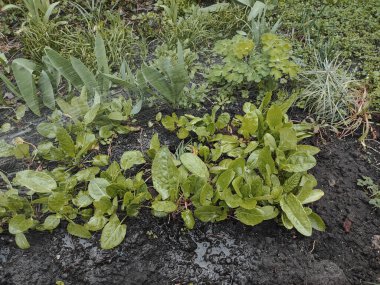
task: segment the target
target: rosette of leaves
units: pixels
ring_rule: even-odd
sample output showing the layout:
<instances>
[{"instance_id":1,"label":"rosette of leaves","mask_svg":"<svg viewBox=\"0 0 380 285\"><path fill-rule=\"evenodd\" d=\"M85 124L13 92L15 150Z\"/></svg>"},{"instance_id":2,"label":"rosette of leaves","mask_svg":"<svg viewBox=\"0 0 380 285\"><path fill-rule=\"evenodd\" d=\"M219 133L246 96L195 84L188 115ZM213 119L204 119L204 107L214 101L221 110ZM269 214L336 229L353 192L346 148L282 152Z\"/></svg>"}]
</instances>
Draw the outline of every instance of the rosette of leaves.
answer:
<instances>
[{"instance_id":1,"label":"rosette of leaves","mask_svg":"<svg viewBox=\"0 0 380 285\"><path fill-rule=\"evenodd\" d=\"M305 126L292 123L285 114L291 103L286 102L281 105L273 105L264 113L265 103L259 109L249 102L245 104L243 109L245 114L236 116L230 129L236 131L228 136L221 131L204 137L203 144L194 145L191 153L185 153L180 156L178 161L167 148L161 148L154 158L152 168L152 177L154 188L159 194L152 204L153 212L159 216L175 212L180 213L189 229L194 226L194 216L204 222L213 222L226 219L229 214L233 214L242 223L253 226L269 219L275 219L288 229L294 228L305 236L310 236L313 228L324 231L325 226L321 218L306 205L320 199L323 195L323 191L316 189L317 181L308 171L316 165L315 154L319 152L318 148L298 143L306 136ZM208 160L210 153L213 158Z\"/></svg>"},{"instance_id":2,"label":"rosette of leaves","mask_svg":"<svg viewBox=\"0 0 380 285\"><path fill-rule=\"evenodd\" d=\"M223 63L215 65L211 68L208 75L208 79L212 82L219 84L227 84L235 88L243 86L249 86L260 83L264 81L276 81L285 77L293 78L297 75L299 68L291 59L291 45L287 41L272 33L266 33L261 36L259 46L255 45L253 40L241 35L237 35L231 39L218 41L215 45L214 51L218 54L222 56Z\"/></svg>"}]
</instances>

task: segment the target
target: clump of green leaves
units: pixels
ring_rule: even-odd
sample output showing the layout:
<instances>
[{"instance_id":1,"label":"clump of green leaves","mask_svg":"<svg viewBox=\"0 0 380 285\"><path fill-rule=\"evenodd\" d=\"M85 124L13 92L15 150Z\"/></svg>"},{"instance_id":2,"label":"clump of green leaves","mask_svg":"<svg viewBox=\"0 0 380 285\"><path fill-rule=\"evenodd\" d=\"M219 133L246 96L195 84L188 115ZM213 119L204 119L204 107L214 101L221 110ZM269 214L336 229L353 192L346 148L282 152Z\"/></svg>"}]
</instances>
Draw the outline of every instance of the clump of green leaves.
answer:
<instances>
[{"instance_id":1,"label":"clump of green leaves","mask_svg":"<svg viewBox=\"0 0 380 285\"><path fill-rule=\"evenodd\" d=\"M178 130L177 134L180 138L191 137L197 142L191 148L191 153L183 153L177 160L166 147L158 149L152 165L152 173L153 185L159 194L152 205L155 215L160 216L179 211L185 223L191 229L194 225L194 217L204 222L214 222L224 220L231 214L244 224L253 226L267 220L275 218L288 229L294 228L304 235L310 236L313 229L324 230L325 226L321 218L305 205L320 199L323 195L322 190L314 189L318 183L311 174L306 172L317 164L314 155L319 152L318 148L297 143L307 135L306 126L293 124L284 113L292 102L287 102L281 105L272 105L267 112L263 112L265 104L258 108L249 102L243 106L244 115L237 115L230 123L230 117L225 113L216 118L216 110L210 115L202 118L189 116L172 116L163 118L163 125L172 131Z\"/></svg>"},{"instance_id":2,"label":"clump of green leaves","mask_svg":"<svg viewBox=\"0 0 380 285\"><path fill-rule=\"evenodd\" d=\"M159 70L151 66L146 65L142 67L142 73L146 81L157 91L159 96L175 107L181 106L186 99L184 95L184 89L189 82L190 82L190 78L185 64L183 50L182 45L179 41L177 44L177 58L174 62L170 57L163 58L159 65Z\"/></svg>"},{"instance_id":3,"label":"clump of green leaves","mask_svg":"<svg viewBox=\"0 0 380 285\"><path fill-rule=\"evenodd\" d=\"M3 178L8 184L9 190L0 192L0 232L4 231L6 225L9 233L15 235L18 246L24 249L30 247L25 235L28 230L53 231L64 220L69 234L82 238L88 238L92 236L91 232L102 231L100 242L103 249L109 249L115 247L124 239L126 232L126 227L123 223L127 217L137 216L141 203L151 198L146 184L142 178L142 171L132 178L126 178L122 171L129 170L132 166L146 162L141 159L142 154L137 152L126 152L121 159L121 166L115 161L102 173L98 167L90 167L82 170L73 175L64 168L56 168L52 171L41 171L26 170L17 173L11 184L3 174ZM22 189L28 190L25 197L21 195ZM119 215L123 215L123 220L119 219ZM132 159L132 164L128 159Z\"/></svg>"},{"instance_id":4,"label":"clump of green leaves","mask_svg":"<svg viewBox=\"0 0 380 285\"><path fill-rule=\"evenodd\" d=\"M109 155L99 154L86 161L90 151L97 149L97 137L88 130L84 131L78 121L78 126L68 124L67 129L54 123L38 128L47 137L55 141L41 143L36 150L41 159L59 161L59 166L51 170L26 170L18 172L11 183L4 174L0 174L8 189L0 191L0 231L7 231L15 236L18 246L26 249L30 246L25 235L29 230L52 231L60 225L65 226L70 234L82 238L90 238L93 232L101 231L100 245L104 249L110 249L123 242L126 232L127 218L137 216L143 203L150 206L153 215L160 217L180 215L186 227L192 230L197 219L203 222L215 222L224 220L231 215L244 224L252 226L273 218L289 229L294 228L304 235L311 236L313 228L324 231L325 226L321 218L306 205L319 200L324 195L321 190L315 189L318 181L307 171L316 165L314 155L319 151L316 147L300 144L299 141L308 136L309 125L292 123L285 114L292 103L289 99L280 105L272 105L266 112L270 99L270 92L259 108L250 103L244 104L242 115L236 115L232 120L228 113L217 114L218 108L202 117L172 115L162 119L164 126L173 131L179 129L180 138L193 138L193 145L189 144L175 155L165 146L161 146L157 133L152 138L149 149L145 153L135 150L125 151L119 162L114 161L110 164ZM97 119L96 113L87 113L84 120ZM84 105L79 101L75 101L76 105Z\"/></svg>"},{"instance_id":5,"label":"clump of green leaves","mask_svg":"<svg viewBox=\"0 0 380 285\"><path fill-rule=\"evenodd\" d=\"M217 42L214 49L216 53L222 56L223 64L214 65L210 70L208 77L211 82L221 85L228 85L234 88L248 86L248 87L270 81L275 81L287 77L292 78L297 75L299 68L291 59L291 47L290 43L276 35L271 33L266 33L261 36L260 42L260 46L255 45L253 40L241 35L237 35L231 39Z\"/></svg>"},{"instance_id":6,"label":"clump of green leaves","mask_svg":"<svg viewBox=\"0 0 380 285\"><path fill-rule=\"evenodd\" d=\"M64 126L63 122L67 121L66 128L71 132L77 134L82 132L87 133L91 133L95 132L97 137L102 144L108 144L116 135L123 134L127 134L140 128L127 125L126 122L130 121L132 116L139 111L139 106L133 106L131 98L128 100L121 96L116 97L106 102L102 103L96 100L90 105L85 87L79 96L75 96L68 102L59 98L57 103L61 110L53 113L50 118L50 122L44 122L39 124L37 128L38 132L43 136L50 139L55 138L58 130Z\"/></svg>"},{"instance_id":7,"label":"clump of green leaves","mask_svg":"<svg viewBox=\"0 0 380 285\"><path fill-rule=\"evenodd\" d=\"M380 208L380 189L379 185L376 184L371 177L366 176L362 176L362 178L357 180L357 185L363 187L369 194L371 199L370 199L369 203L374 206L378 208Z\"/></svg>"}]
</instances>

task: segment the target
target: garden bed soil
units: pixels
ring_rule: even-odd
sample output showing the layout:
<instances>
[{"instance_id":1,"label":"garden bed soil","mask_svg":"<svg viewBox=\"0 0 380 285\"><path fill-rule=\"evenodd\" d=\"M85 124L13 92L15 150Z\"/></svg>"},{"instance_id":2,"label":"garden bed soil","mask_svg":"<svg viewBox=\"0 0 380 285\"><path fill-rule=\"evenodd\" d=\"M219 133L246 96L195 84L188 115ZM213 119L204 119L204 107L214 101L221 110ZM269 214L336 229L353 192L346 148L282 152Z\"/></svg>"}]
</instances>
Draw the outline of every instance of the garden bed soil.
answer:
<instances>
[{"instance_id":1,"label":"garden bed soil","mask_svg":"<svg viewBox=\"0 0 380 285\"><path fill-rule=\"evenodd\" d=\"M380 282L380 212L368 204L369 196L355 184L362 175L372 177L376 182L380 182L380 174L374 161L380 161L379 153L366 153L355 138L340 140L328 136L322 141L318 135L309 142L321 148L321 152L316 156L318 164L311 172L316 176L320 188L325 191L325 196L311 207L325 220L327 232L314 232L311 237L304 237L295 231L288 231L273 221L268 221L254 227L245 226L233 219L214 224L198 223L193 231L185 230L179 217L169 220L152 217L148 209L142 210L140 215L127 221L127 235L125 241L114 250L101 250L99 244L100 234L95 234L89 241L71 236L65 231L64 226L50 234L45 232L31 232L27 234L31 247L27 250L18 250L12 237L8 235L0 235L0 284L54 284L58 281L63 281L65 285L76 284L204 284L366 284L365 282ZM179 141L175 137L156 125L152 129L146 126L148 120L154 121L152 109L139 114L137 122L146 122L141 131L122 138L112 144L113 158L117 160L124 151L132 149L146 149L153 133L158 132L162 143L175 147ZM0 169L8 173L27 168L22 163L7 159L0 159ZM35 130L23 134L22 138L35 140ZM373 147L379 149L378 141Z\"/></svg>"}]
</instances>

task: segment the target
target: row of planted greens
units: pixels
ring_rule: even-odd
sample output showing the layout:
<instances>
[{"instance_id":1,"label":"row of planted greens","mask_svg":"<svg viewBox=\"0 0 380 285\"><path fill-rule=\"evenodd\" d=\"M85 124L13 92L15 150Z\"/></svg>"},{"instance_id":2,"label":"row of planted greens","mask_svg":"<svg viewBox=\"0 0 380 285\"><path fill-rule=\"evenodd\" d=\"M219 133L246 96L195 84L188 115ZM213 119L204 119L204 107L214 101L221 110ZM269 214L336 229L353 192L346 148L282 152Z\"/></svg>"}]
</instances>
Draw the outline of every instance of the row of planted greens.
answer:
<instances>
[{"instance_id":1,"label":"row of planted greens","mask_svg":"<svg viewBox=\"0 0 380 285\"><path fill-rule=\"evenodd\" d=\"M192 229L195 224L195 218L201 222L219 222L231 217L246 225L253 226L267 220L274 219L288 229L294 228L303 235L310 236L313 229L324 231L325 227L323 220L306 205L323 197L323 191L316 189L317 181L308 171L316 165L315 154L319 152L319 148L299 143L305 138L310 136L310 124L293 124L285 114L292 102L288 101L280 105L273 105L268 108L266 103L258 108L250 103L244 103L242 114L231 117L229 113L219 113L217 108L202 117L187 115L179 117L175 114L158 118L168 131L176 132L179 138L192 138L192 142L172 153L167 146L161 146L158 134L152 136L149 149L144 152L133 150L125 151L119 161L110 161L110 156L103 154L93 155L89 161L89 154L97 150L104 137L100 133L93 133L89 126L105 115L111 118L115 112L99 109L99 105L88 106L83 120L73 120L69 128L56 122L41 123L38 127L39 133L47 139L37 145L31 155L28 142L20 141L15 146L2 143L1 150L7 150L8 155L19 155L21 148L24 156L36 156L42 161L55 161L56 167L50 170L24 170L17 173L12 182L1 172L2 177L7 183L8 190L0 193L1 231L7 230L14 235L18 246L24 249L30 247L25 234L29 230L52 231L62 223L70 234L83 238L90 238L93 232L101 231L100 245L104 249L114 248L124 240L129 219L138 215L141 207L150 207L152 215L160 218L170 216L183 220L185 228ZM77 112L78 107L72 106L72 112Z\"/></svg>"}]
</instances>

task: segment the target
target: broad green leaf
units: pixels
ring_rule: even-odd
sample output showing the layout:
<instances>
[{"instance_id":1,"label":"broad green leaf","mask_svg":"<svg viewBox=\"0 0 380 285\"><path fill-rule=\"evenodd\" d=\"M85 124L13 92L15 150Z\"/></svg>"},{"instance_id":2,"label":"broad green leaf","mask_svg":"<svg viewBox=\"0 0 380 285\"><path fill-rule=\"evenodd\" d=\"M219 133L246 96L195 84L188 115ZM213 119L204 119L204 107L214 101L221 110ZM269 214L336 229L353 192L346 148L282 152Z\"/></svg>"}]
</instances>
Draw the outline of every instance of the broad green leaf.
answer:
<instances>
[{"instance_id":1,"label":"broad green leaf","mask_svg":"<svg viewBox=\"0 0 380 285\"><path fill-rule=\"evenodd\" d=\"M89 181L94 179L96 175L100 172L100 169L97 167L90 167L79 171L74 175L78 181Z\"/></svg>"},{"instance_id":2,"label":"broad green leaf","mask_svg":"<svg viewBox=\"0 0 380 285\"><path fill-rule=\"evenodd\" d=\"M77 90L81 90L83 86L83 83L81 78L77 73L73 67L70 61L66 59L58 53L50 48L45 48L45 52L51 63L58 72L63 75L68 82L74 86Z\"/></svg>"},{"instance_id":3,"label":"broad green leaf","mask_svg":"<svg viewBox=\"0 0 380 285\"><path fill-rule=\"evenodd\" d=\"M301 179L302 175L301 173L295 173L287 179L286 180L284 183L283 188L285 193L288 193L292 191L298 187Z\"/></svg>"},{"instance_id":4,"label":"broad green leaf","mask_svg":"<svg viewBox=\"0 0 380 285\"><path fill-rule=\"evenodd\" d=\"M107 155L103 155L101 154L96 156L95 156L92 161L92 164L95 166L107 166L109 163L109 159L111 158Z\"/></svg>"},{"instance_id":5,"label":"broad green leaf","mask_svg":"<svg viewBox=\"0 0 380 285\"><path fill-rule=\"evenodd\" d=\"M112 215L115 209L113 206L113 204L109 197L103 196L105 197L103 197L97 201L94 201L93 203L96 210L100 213L105 214L107 213Z\"/></svg>"},{"instance_id":6,"label":"broad green leaf","mask_svg":"<svg viewBox=\"0 0 380 285\"><path fill-rule=\"evenodd\" d=\"M279 212L278 208L273 206L263 206L265 207L260 207L260 209L264 214L264 220L270 220L276 218L278 216Z\"/></svg>"},{"instance_id":7,"label":"broad green leaf","mask_svg":"<svg viewBox=\"0 0 380 285\"><path fill-rule=\"evenodd\" d=\"M105 44L103 39L99 33L97 33L95 41L95 50L94 48L97 64L97 68L99 73L103 74L109 74L110 70L108 64L108 60L106 52ZM100 83L98 84L101 88L101 95L104 96L109 95L105 93L110 90L109 89L110 85L110 81L107 77L103 76L98 76L97 79Z\"/></svg>"},{"instance_id":8,"label":"broad green leaf","mask_svg":"<svg viewBox=\"0 0 380 285\"><path fill-rule=\"evenodd\" d=\"M37 126L37 130L39 134L47 138L52 139L56 137L57 130L61 127L56 124L52 123L42 122Z\"/></svg>"},{"instance_id":9,"label":"broad green leaf","mask_svg":"<svg viewBox=\"0 0 380 285\"><path fill-rule=\"evenodd\" d=\"M303 152L299 152L297 151L289 156L286 161L282 167L285 171L292 172L303 172L308 170L312 168L316 165L316 159L311 155L307 153Z\"/></svg>"},{"instance_id":10,"label":"broad green leaf","mask_svg":"<svg viewBox=\"0 0 380 285\"><path fill-rule=\"evenodd\" d=\"M293 229L294 227L292 223L288 218L286 214L283 211L281 214L281 221L284 227L289 230Z\"/></svg>"},{"instance_id":11,"label":"broad green leaf","mask_svg":"<svg viewBox=\"0 0 380 285\"><path fill-rule=\"evenodd\" d=\"M238 131L239 134L241 134L247 139L254 135L256 132L258 128L259 124L258 117L256 113L249 113L242 117L241 118L241 126Z\"/></svg>"},{"instance_id":12,"label":"broad green leaf","mask_svg":"<svg viewBox=\"0 0 380 285\"><path fill-rule=\"evenodd\" d=\"M21 105L17 107L15 111L16 118L17 120L21 120L25 115L27 109L25 105Z\"/></svg>"},{"instance_id":13,"label":"broad green leaf","mask_svg":"<svg viewBox=\"0 0 380 285\"><path fill-rule=\"evenodd\" d=\"M315 213L311 213L308 217L311 223L313 229L324 232L326 230L326 226L324 222L320 216Z\"/></svg>"},{"instance_id":14,"label":"broad green leaf","mask_svg":"<svg viewBox=\"0 0 380 285\"><path fill-rule=\"evenodd\" d=\"M166 117L162 118L161 122L164 127L165 128L170 131L175 131L176 127L176 123L178 123L178 119L176 117L174 118L170 116L164 116Z\"/></svg>"},{"instance_id":15,"label":"broad green leaf","mask_svg":"<svg viewBox=\"0 0 380 285\"><path fill-rule=\"evenodd\" d=\"M22 8L16 5L12 4L7 4L5 5L1 8L2 13L3 12L8 11L8 10L17 9L22 11Z\"/></svg>"},{"instance_id":16,"label":"broad green leaf","mask_svg":"<svg viewBox=\"0 0 380 285\"><path fill-rule=\"evenodd\" d=\"M162 212L171 213L177 210L177 205L174 203L170 201L155 201L152 203L152 207L155 211Z\"/></svg>"},{"instance_id":17,"label":"broad green leaf","mask_svg":"<svg viewBox=\"0 0 380 285\"><path fill-rule=\"evenodd\" d=\"M90 232L82 225L77 224L73 222L69 222L67 229L68 233L74 236L80 237L81 238L88 239L92 236Z\"/></svg>"},{"instance_id":18,"label":"broad green leaf","mask_svg":"<svg viewBox=\"0 0 380 285\"><path fill-rule=\"evenodd\" d=\"M324 192L322 190L316 189L313 190L306 187L303 187L300 191L297 196L297 198L302 204L306 204L314 202L320 199L324 194Z\"/></svg>"},{"instance_id":19,"label":"broad green leaf","mask_svg":"<svg viewBox=\"0 0 380 285\"><path fill-rule=\"evenodd\" d=\"M179 172L177 168L174 163L172 155L167 147L163 147L156 155L153 161L152 166L152 175L153 185L155 189L161 196L163 200L165 200L174 194L176 194L178 189L179 183Z\"/></svg>"},{"instance_id":20,"label":"broad green leaf","mask_svg":"<svg viewBox=\"0 0 380 285\"><path fill-rule=\"evenodd\" d=\"M99 215L95 214L94 216L90 218L90 219L85 226L89 231L99 231L104 228L108 221L108 219L101 214L102 215Z\"/></svg>"},{"instance_id":21,"label":"broad green leaf","mask_svg":"<svg viewBox=\"0 0 380 285\"><path fill-rule=\"evenodd\" d=\"M312 232L312 226L310 221L301 203L297 198L297 197L292 194L288 194L288 195L280 200L280 205L289 220L300 233L306 236L311 236Z\"/></svg>"},{"instance_id":22,"label":"broad green leaf","mask_svg":"<svg viewBox=\"0 0 380 285\"><path fill-rule=\"evenodd\" d=\"M211 205L213 196L214 196L214 192L213 188L210 184L206 183L201 189L200 194L200 202L202 206L206 206Z\"/></svg>"},{"instance_id":23,"label":"broad green leaf","mask_svg":"<svg viewBox=\"0 0 380 285\"><path fill-rule=\"evenodd\" d=\"M277 171L274 160L273 159L271 151L269 146L264 146L266 147L262 148L257 159L257 165L260 172L263 176L266 176L267 174L267 166L268 166L271 172L270 174L275 174L278 172ZM253 154L252 152L251 156Z\"/></svg>"},{"instance_id":24,"label":"broad green leaf","mask_svg":"<svg viewBox=\"0 0 380 285\"><path fill-rule=\"evenodd\" d=\"M194 212L195 217L196 217L203 222L213 222L223 220L227 218L227 212L222 210L224 209L218 206L213 206L209 205L211 206L205 206L197 207Z\"/></svg>"},{"instance_id":25,"label":"broad green leaf","mask_svg":"<svg viewBox=\"0 0 380 285\"><path fill-rule=\"evenodd\" d=\"M235 215L238 220L244 224L251 226L257 225L258 224L264 221L265 213L261 210L257 208L252 209L248 210L243 208L239 208L235 210Z\"/></svg>"},{"instance_id":26,"label":"broad green leaf","mask_svg":"<svg viewBox=\"0 0 380 285\"><path fill-rule=\"evenodd\" d=\"M177 137L181 140L182 140L188 137L190 133L189 132L188 130L184 128L180 128L177 132Z\"/></svg>"},{"instance_id":27,"label":"broad green leaf","mask_svg":"<svg viewBox=\"0 0 380 285\"><path fill-rule=\"evenodd\" d=\"M14 150L14 156L18 159L29 158L30 156L30 145L26 143L19 143L21 144L16 144Z\"/></svg>"},{"instance_id":28,"label":"broad green leaf","mask_svg":"<svg viewBox=\"0 0 380 285\"><path fill-rule=\"evenodd\" d=\"M26 249L30 248L30 245L24 234L25 233L17 233L15 236L15 241L18 247L22 249Z\"/></svg>"},{"instance_id":29,"label":"broad green leaf","mask_svg":"<svg viewBox=\"0 0 380 285\"><path fill-rule=\"evenodd\" d=\"M303 152L307 153L311 155L315 155L319 153L320 151L320 149L314 146L308 145L297 145L297 151L302 152Z\"/></svg>"},{"instance_id":30,"label":"broad green leaf","mask_svg":"<svg viewBox=\"0 0 380 285\"><path fill-rule=\"evenodd\" d=\"M159 151L160 147L160 143L157 132L152 137L151 141L150 142L150 146L148 151L147 152L148 156L152 159L154 159L155 156L158 151Z\"/></svg>"},{"instance_id":31,"label":"broad green leaf","mask_svg":"<svg viewBox=\"0 0 380 285\"><path fill-rule=\"evenodd\" d=\"M149 82L160 94L162 96L168 101L172 104L175 104L176 102L175 94L173 92L170 85L162 74L157 70L155 68L144 65L142 68L142 71L143 75L147 82Z\"/></svg>"},{"instance_id":32,"label":"broad green leaf","mask_svg":"<svg viewBox=\"0 0 380 285\"><path fill-rule=\"evenodd\" d=\"M271 130L274 130L282 124L282 120L283 116L282 111L280 107L276 105L272 105L267 112L266 121Z\"/></svg>"},{"instance_id":33,"label":"broad green leaf","mask_svg":"<svg viewBox=\"0 0 380 285\"><path fill-rule=\"evenodd\" d=\"M28 218L28 220L23 214L19 214L14 216L13 216L9 222L8 229L9 233L14 235L25 232L33 226L33 222L32 218Z\"/></svg>"},{"instance_id":34,"label":"broad green leaf","mask_svg":"<svg viewBox=\"0 0 380 285\"><path fill-rule=\"evenodd\" d=\"M143 154L142 155L141 151L126 151L128 152L124 152L122 156L120 161L120 165L123 170L127 170L133 167L135 165L145 164L145 160Z\"/></svg>"},{"instance_id":35,"label":"broad green leaf","mask_svg":"<svg viewBox=\"0 0 380 285\"><path fill-rule=\"evenodd\" d=\"M296 131L290 128L283 128L279 130L280 134L280 141L279 148L280 148L284 151L291 150L295 150L297 147L297 136Z\"/></svg>"},{"instance_id":36,"label":"broad green leaf","mask_svg":"<svg viewBox=\"0 0 380 285\"><path fill-rule=\"evenodd\" d=\"M67 195L63 192L54 192L49 196L48 201L48 207L49 211L58 213L62 211L63 211L64 207L68 204L69 199Z\"/></svg>"},{"instance_id":37,"label":"broad green leaf","mask_svg":"<svg viewBox=\"0 0 380 285\"><path fill-rule=\"evenodd\" d=\"M70 60L72 66L75 71L78 75L88 91L89 91L90 95L94 96L95 94L95 90L98 90L98 83L95 76L94 75L80 60L74 57L71 57Z\"/></svg>"},{"instance_id":38,"label":"broad green leaf","mask_svg":"<svg viewBox=\"0 0 380 285\"><path fill-rule=\"evenodd\" d=\"M268 133L267 132L264 136L264 144L265 146L269 146L271 151L272 152L276 150L277 146L275 138L270 134Z\"/></svg>"},{"instance_id":39,"label":"broad green leaf","mask_svg":"<svg viewBox=\"0 0 380 285\"><path fill-rule=\"evenodd\" d=\"M6 143L5 140L0 140L0 158L5 157L9 157L14 155L14 149L15 147L11 145Z\"/></svg>"},{"instance_id":40,"label":"broad green leaf","mask_svg":"<svg viewBox=\"0 0 380 285\"><path fill-rule=\"evenodd\" d=\"M98 70L102 72L103 73L109 74L110 73L110 69L109 69L107 56L104 41L100 34L99 33L96 35L95 44L95 55L96 57Z\"/></svg>"},{"instance_id":41,"label":"broad green leaf","mask_svg":"<svg viewBox=\"0 0 380 285\"><path fill-rule=\"evenodd\" d=\"M256 208L257 204L257 200L254 198L243 198L245 199L241 199L241 201L239 203L240 206L245 209L250 210L254 208Z\"/></svg>"},{"instance_id":42,"label":"broad green leaf","mask_svg":"<svg viewBox=\"0 0 380 285\"><path fill-rule=\"evenodd\" d=\"M27 105L36 115L40 116L40 110L39 101L37 95L37 90L35 85L35 81L33 75L34 70L36 69L36 65L31 61L24 59L20 58L16 59L12 62L12 68L15 79L19 90L22 97L25 101Z\"/></svg>"},{"instance_id":43,"label":"broad green leaf","mask_svg":"<svg viewBox=\"0 0 380 285\"><path fill-rule=\"evenodd\" d=\"M231 183L233 180L235 176L235 172L232 170L231 169L224 171L218 178L216 184L217 188L221 190L228 188L228 187Z\"/></svg>"},{"instance_id":44,"label":"broad green leaf","mask_svg":"<svg viewBox=\"0 0 380 285\"><path fill-rule=\"evenodd\" d=\"M25 170L17 173L16 176L13 181L14 184L22 186L27 188L37 193L51 193L52 191L53 190L57 188L57 184L55 180L49 175L43 172L39 172L31 170Z\"/></svg>"},{"instance_id":45,"label":"broad green leaf","mask_svg":"<svg viewBox=\"0 0 380 285\"><path fill-rule=\"evenodd\" d=\"M186 227L186 228L191 229L193 229L195 224L195 222L193 214L189 209L187 209L181 212L181 216L183 220Z\"/></svg>"},{"instance_id":46,"label":"broad green leaf","mask_svg":"<svg viewBox=\"0 0 380 285\"><path fill-rule=\"evenodd\" d=\"M117 246L124 240L126 233L127 226L124 224L122 224L116 214L111 217L109 221L104 227L101 236L101 248L104 249L111 249Z\"/></svg>"},{"instance_id":47,"label":"broad green leaf","mask_svg":"<svg viewBox=\"0 0 380 285\"><path fill-rule=\"evenodd\" d=\"M121 121L125 120L125 116L120 112L111 112L108 116L109 119L112 120L117 121Z\"/></svg>"},{"instance_id":48,"label":"broad green leaf","mask_svg":"<svg viewBox=\"0 0 380 285\"><path fill-rule=\"evenodd\" d=\"M90 150L97 142L97 140L94 134L90 133L81 133L77 135L76 142L76 149L79 150L76 155L76 159L78 159L80 158Z\"/></svg>"},{"instance_id":49,"label":"broad green leaf","mask_svg":"<svg viewBox=\"0 0 380 285\"><path fill-rule=\"evenodd\" d=\"M182 163L186 168L188 170L193 174L197 175L197 176L205 178L207 180L209 177L209 172L207 167L205 163L197 156L192 153L185 153L180 156L180 159Z\"/></svg>"},{"instance_id":50,"label":"broad green leaf","mask_svg":"<svg viewBox=\"0 0 380 285\"><path fill-rule=\"evenodd\" d=\"M91 180L88 186L88 190L90 195L95 201L99 201L102 197L105 197L110 198L110 197L107 193L106 188L111 184L106 179L100 178L96 178L92 180Z\"/></svg>"},{"instance_id":51,"label":"broad green leaf","mask_svg":"<svg viewBox=\"0 0 380 285\"><path fill-rule=\"evenodd\" d=\"M59 127L56 133L56 137L60 148L65 151L65 152L69 157L74 158L75 156L75 145L71 137L65 128L61 127L60 129Z\"/></svg>"},{"instance_id":52,"label":"broad green leaf","mask_svg":"<svg viewBox=\"0 0 380 285\"><path fill-rule=\"evenodd\" d=\"M57 215L49 215L45 220L43 224L42 225L45 230L53 230L59 226L61 220L60 219Z\"/></svg>"},{"instance_id":53,"label":"broad green leaf","mask_svg":"<svg viewBox=\"0 0 380 285\"><path fill-rule=\"evenodd\" d=\"M43 104L50 109L53 110L55 109L55 99L54 90L49 77L47 73L43 70L40 75L40 78L38 82L40 91L41 91Z\"/></svg>"},{"instance_id":54,"label":"broad green leaf","mask_svg":"<svg viewBox=\"0 0 380 285\"><path fill-rule=\"evenodd\" d=\"M86 191L79 191L79 192L76 197L72 199L73 204L79 208L84 208L89 206L92 204L93 200Z\"/></svg>"},{"instance_id":55,"label":"broad green leaf","mask_svg":"<svg viewBox=\"0 0 380 285\"><path fill-rule=\"evenodd\" d=\"M96 117L98 113L100 108L100 104L95 104L97 105L92 106L88 112L85 115L83 119L84 124L87 125L91 124L94 120Z\"/></svg>"}]
</instances>

